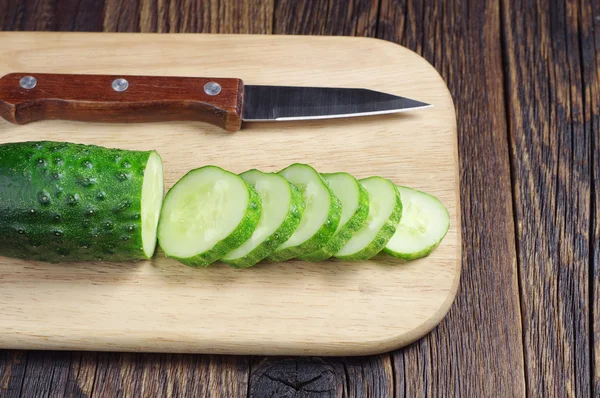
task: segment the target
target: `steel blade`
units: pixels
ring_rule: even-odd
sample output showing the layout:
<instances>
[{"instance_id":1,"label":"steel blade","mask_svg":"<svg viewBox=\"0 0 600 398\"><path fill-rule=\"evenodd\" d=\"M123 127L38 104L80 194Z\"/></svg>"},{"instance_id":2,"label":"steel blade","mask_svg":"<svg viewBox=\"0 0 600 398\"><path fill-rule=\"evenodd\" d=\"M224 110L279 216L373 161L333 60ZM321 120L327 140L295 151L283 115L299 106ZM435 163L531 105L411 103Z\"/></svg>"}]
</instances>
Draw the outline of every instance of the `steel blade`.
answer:
<instances>
[{"instance_id":1,"label":"steel blade","mask_svg":"<svg viewBox=\"0 0 600 398\"><path fill-rule=\"evenodd\" d=\"M273 86L245 85L244 90L244 103L242 117L244 121L271 121L321 119L386 114L426 108L432 105L411 99L372 90L359 88L296 87L290 86Z\"/></svg>"}]
</instances>

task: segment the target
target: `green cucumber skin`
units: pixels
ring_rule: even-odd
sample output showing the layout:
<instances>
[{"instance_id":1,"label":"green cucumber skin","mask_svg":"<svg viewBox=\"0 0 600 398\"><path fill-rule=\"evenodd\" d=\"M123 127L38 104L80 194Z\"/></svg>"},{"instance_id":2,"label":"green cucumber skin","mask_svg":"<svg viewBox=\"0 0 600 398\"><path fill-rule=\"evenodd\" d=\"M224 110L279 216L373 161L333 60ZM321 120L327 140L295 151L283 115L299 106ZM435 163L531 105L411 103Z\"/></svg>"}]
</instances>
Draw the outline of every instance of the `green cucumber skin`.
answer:
<instances>
[{"instance_id":1,"label":"green cucumber skin","mask_svg":"<svg viewBox=\"0 0 600 398\"><path fill-rule=\"evenodd\" d=\"M426 257L430 255L440 244L446 236L449 229L449 225L442 237L436 242L430 246L420 251L416 252L406 253L402 253L391 250L386 247L383 250L383 252L393 257L401 259L407 261L411 261ZM426 195L430 195L424 192L419 191L409 187L399 186L398 188L410 189ZM449 219L449 214L446 208L444 208Z\"/></svg>"},{"instance_id":2,"label":"green cucumber skin","mask_svg":"<svg viewBox=\"0 0 600 398\"><path fill-rule=\"evenodd\" d=\"M401 253L393 251L387 248L383 248L383 252L393 257L407 261L411 261L429 256L439 245L443 239L443 236L438 242L421 251L412 253Z\"/></svg>"},{"instance_id":3,"label":"green cucumber skin","mask_svg":"<svg viewBox=\"0 0 600 398\"><path fill-rule=\"evenodd\" d=\"M254 188L244 182L248 188L249 194L249 201L244 216L235 230L228 236L219 242L209 250L194 256L187 258L166 255L186 265L194 267L207 267L232 250L240 246L251 237L260 219L262 206L260 197ZM221 169L225 172L229 173L231 172ZM206 166L209 167L218 167L216 166ZM190 173L196 171L192 170Z\"/></svg>"},{"instance_id":4,"label":"green cucumber skin","mask_svg":"<svg viewBox=\"0 0 600 398\"><path fill-rule=\"evenodd\" d=\"M346 256L336 256L336 258L346 261L364 261L370 259L381 252L394 234L402 216L402 203L401 198L397 190L395 190L396 194L396 204L390 217L379 231L376 237L369 245L359 252Z\"/></svg>"},{"instance_id":5,"label":"green cucumber skin","mask_svg":"<svg viewBox=\"0 0 600 398\"><path fill-rule=\"evenodd\" d=\"M317 251L301 257L302 260L310 262L316 262L323 261L330 258L342 248L362 226L367 218L369 211L369 195L367 191L362 185L358 184L359 190L359 206L353 215L336 235L335 234L325 246Z\"/></svg>"},{"instance_id":6,"label":"green cucumber skin","mask_svg":"<svg viewBox=\"0 0 600 398\"><path fill-rule=\"evenodd\" d=\"M221 261L229 265L233 268L248 268L263 260L269 255L278 247L290 238L298 226L305 208L305 203L301 191L294 185L289 182L291 191L291 205L286 217L280 227L262 243L247 255L241 258L229 260L221 259Z\"/></svg>"},{"instance_id":7,"label":"green cucumber skin","mask_svg":"<svg viewBox=\"0 0 600 398\"><path fill-rule=\"evenodd\" d=\"M273 262L280 262L300 257L318 250L328 242L337 229L341 216L341 201L334 194L325 180L319 174L319 177L328 189L331 198L329 211L327 220L315 234L311 238L299 245L287 248L273 253L266 260Z\"/></svg>"},{"instance_id":8,"label":"green cucumber skin","mask_svg":"<svg viewBox=\"0 0 600 398\"><path fill-rule=\"evenodd\" d=\"M75 261L129 261L146 259L142 245L141 232L141 199L144 169L152 151L134 151L65 142L40 141L0 144L0 255L9 257L49 262L53 263Z\"/></svg>"}]
</instances>

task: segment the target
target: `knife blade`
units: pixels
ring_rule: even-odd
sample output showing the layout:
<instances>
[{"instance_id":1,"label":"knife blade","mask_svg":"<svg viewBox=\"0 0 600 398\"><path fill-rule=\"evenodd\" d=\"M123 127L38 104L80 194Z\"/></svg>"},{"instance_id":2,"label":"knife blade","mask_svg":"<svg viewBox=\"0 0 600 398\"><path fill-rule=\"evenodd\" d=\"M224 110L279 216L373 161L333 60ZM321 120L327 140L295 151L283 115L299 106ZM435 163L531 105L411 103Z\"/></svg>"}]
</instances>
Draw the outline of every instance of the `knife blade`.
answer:
<instances>
[{"instance_id":1,"label":"knife blade","mask_svg":"<svg viewBox=\"0 0 600 398\"><path fill-rule=\"evenodd\" d=\"M241 79L229 78L177 77L165 76L22 73L11 73L0 78L0 116L14 124L24 124L36 121L55 119L91 122L143 122L196 120L212 124L229 131L241 130L242 122L322 119L380 115L427 108L431 105L421 101L364 88L245 85Z\"/></svg>"}]
</instances>

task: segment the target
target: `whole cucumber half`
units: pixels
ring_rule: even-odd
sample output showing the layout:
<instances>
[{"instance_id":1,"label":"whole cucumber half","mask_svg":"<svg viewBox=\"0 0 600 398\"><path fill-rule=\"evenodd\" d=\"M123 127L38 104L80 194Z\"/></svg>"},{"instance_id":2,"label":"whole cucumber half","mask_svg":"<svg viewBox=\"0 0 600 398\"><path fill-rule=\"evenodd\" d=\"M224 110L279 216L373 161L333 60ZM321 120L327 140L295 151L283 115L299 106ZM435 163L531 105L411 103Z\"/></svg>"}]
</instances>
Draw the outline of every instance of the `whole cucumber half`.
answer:
<instances>
[{"instance_id":1,"label":"whole cucumber half","mask_svg":"<svg viewBox=\"0 0 600 398\"><path fill-rule=\"evenodd\" d=\"M158 230L158 238L160 246L166 255L190 266L206 267L231 251L239 247L251 237L258 224L261 213L261 201L258 193L239 176L216 166L206 166L190 171L184 176L167 192L161 212Z\"/></svg>"},{"instance_id":2,"label":"whole cucumber half","mask_svg":"<svg viewBox=\"0 0 600 398\"><path fill-rule=\"evenodd\" d=\"M314 262L322 261L331 257L343 247L362 226L366 219L369 211L369 198L368 193L356 179L352 175L342 172L337 173L321 174L333 191L335 195L339 198L342 204L342 210L341 219L336 232L326 245L314 252L301 257L302 260Z\"/></svg>"},{"instance_id":3,"label":"whole cucumber half","mask_svg":"<svg viewBox=\"0 0 600 398\"><path fill-rule=\"evenodd\" d=\"M135 151L64 142L36 141L4 144L0 145L0 255L19 258L51 262L82 261L90 260L103 261L127 261L151 258L156 248L156 230L164 192L162 160L156 151Z\"/></svg>"},{"instance_id":4,"label":"whole cucumber half","mask_svg":"<svg viewBox=\"0 0 600 398\"><path fill-rule=\"evenodd\" d=\"M395 186L390 180L380 177L371 177L359 180L361 184L368 192L370 201L369 206L369 212L366 220L363 225L353 236L334 256L340 259L350 261L354 261L367 260L379 253L383 249L394 234L401 219L403 206L398 192Z\"/></svg>"},{"instance_id":5,"label":"whole cucumber half","mask_svg":"<svg viewBox=\"0 0 600 398\"><path fill-rule=\"evenodd\" d=\"M254 265L265 258L292 235L299 224L305 206L301 191L279 174L275 173L266 173L256 170L250 170L239 175L257 191L261 199L262 205L262 211L259 223L251 238L238 248L226 254L220 260L235 268L246 268Z\"/></svg>"}]
</instances>

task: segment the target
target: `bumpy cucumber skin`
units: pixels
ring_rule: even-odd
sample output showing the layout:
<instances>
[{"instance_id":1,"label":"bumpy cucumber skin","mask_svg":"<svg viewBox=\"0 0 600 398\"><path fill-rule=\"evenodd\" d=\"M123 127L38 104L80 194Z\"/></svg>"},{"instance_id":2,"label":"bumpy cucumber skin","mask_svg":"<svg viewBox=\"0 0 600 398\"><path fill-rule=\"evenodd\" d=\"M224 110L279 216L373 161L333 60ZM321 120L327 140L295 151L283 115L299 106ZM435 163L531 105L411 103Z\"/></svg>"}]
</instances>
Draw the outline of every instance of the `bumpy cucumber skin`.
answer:
<instances>
[{"instance_id":1,"label":"bumpy cucumber skin","mask_svg":"<svg viewBox=\"0 0 600 398\"><path fill-rule=\"evenodd\" d=\"M151 151L134 151L63 142L42 141L0 144L0 255L10 257L54 263L78 261L133 261L147 258L143 252L141 221L141 200L144 170Z\"/></svg>"},{"instance_id":2,"label":"bumpy cucumber skin","mask_svg":"<svg viewBox=\"0 0 600 398\"><path fill-rule=\"evenodd\" d=\"M420 251L416 252L406 253L402 253L394 251L385 247L383 250L383 252L393 257L401 259L406 261L410 261L426 257L428 256L438 247L445 237L449 229L449 222L446 230L439 240L430 246ZM425 195L432 196L424 192L419 191L412 188L401 186L396 187L402 189L409 189ZM447 209L440 204L444 208L449 219L449 214Z\"/></svg>"},{"instance_id":3,"label":"bumpy cucumber skin","mask_svg":"<svg viewBox=\"0 0 600 398\"><path fill-rule=\"evenodd\" d=\"M364 261L370 259L382 251L388 242L394 234L402 216L402 203L401 198L397 190L395 190L396 194L396 204L389 218L379 231L375 239L367 246L362 250L351 255L343 256L334 256L339 259L346 261ZM363 180L359 180L360 183Z\"/></svg>"},{"instance_id":4,"label":"bumpy cucumber skin","mask_svg":"<svg viewBox=\"0 0 600 398\"><path fill-rule=\"evenodd\" d=\"M329 211L327 220L313 236L298 246L289 247L279 251L276 251L267 257L267 260L273 262L281 262L300 257L318 250L328 242L335 232L340 221L341 215L341 202L329 187L326 181L317 173L319 177L328 190L331 199ZM288 167L296 166L294 164ZM278 173L283 173L283 170ZM301 166L307 166L303 164Z\"/></svg>"},{"instance_id":5,"label":"bumpy cucumber skin","mask_svg":"<svg viewBox=\"0 0 600 398\"><path fill-rule=\"evenodd\" d=\"M330 240L326 245L317 251L301 257L302 260L310 262L319 262L330 258L342 248L362 226L368 215L369 209L369 195L367 191L362 185L358 184L359 190L359 205L355 212L347 222Z\"/></svg>"},{"instance_id":6,"label":"bumpy cucumber skin","mask_svg":"<svg viewBox=\"0 0 600 398\"><path fill-rule=\"evenodd\" d=\"M253 250L245 256L237 259L232 259L228 260L224 259L219 260L235 268L248 268L256 264L264 259L278 247L290 238L298 226L305 208L305 203L301 191L294 185L288 182L291 190L291 205L287 214L283 222L275 232Z\"/></svg>"},{"instance_id":7,"label":"bumpy cucumber skin","mask_svg":"<svg viewBox=\"0 0 600 398\"><path fill-rule=\"evenodd\" d=\"M240 246L251 237L260 219L262 208L260 197L256 190L245 182L249 193L249 201L244 215L239 224L233 232L210 249L204 252L191 257L185 258L168 255L165 251L165 255L191 267L207 267L232 250ZM233 174L228 171L221 169L223 172ZM219 168L216 166L205 166L208 167ZM166 201L168 197L168 192L165 200ZM199 169L188 172L190 173Z\"/></svg>"}]
</instances>

